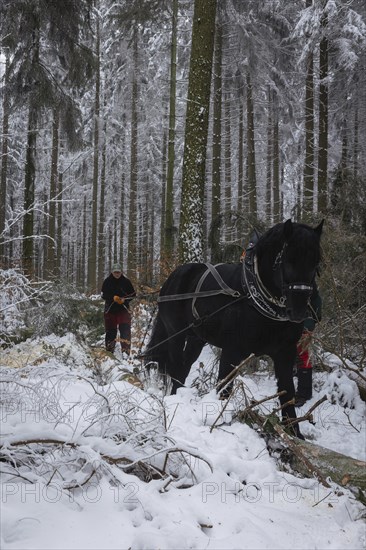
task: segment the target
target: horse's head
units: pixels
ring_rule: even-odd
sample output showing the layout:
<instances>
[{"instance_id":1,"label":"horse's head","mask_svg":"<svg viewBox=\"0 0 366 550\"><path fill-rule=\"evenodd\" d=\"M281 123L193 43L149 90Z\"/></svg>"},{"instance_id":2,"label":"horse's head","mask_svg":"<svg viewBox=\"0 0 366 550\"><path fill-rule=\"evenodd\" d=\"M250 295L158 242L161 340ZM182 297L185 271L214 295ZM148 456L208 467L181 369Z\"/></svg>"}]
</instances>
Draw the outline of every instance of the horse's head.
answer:
<instances>
[{"instance_id":1,"label":"horse's head","mask_svg":"<svg viewBox=\"0 0 366 550\"><path fill-rule=\"evenodd\" d=\"M323 224L323 220L315 229L305 224L293 223L288 219L283 225L283 243L282 248L275 261L274 269L277 280L277 284L282 286L282 295L285 300L286 308L286 312L290 321L295 322L301 322L310 315L308 308L310 297L314 288L316 273L321 259L320 240Z\"/></svg>"},{"instance_id":2,"label":"horse's head","mask_svg":"<svg viewBox=\"0 0 366 550\"><path fill-rule=\"evenodd\" d=\"M308 304L314 287L316 273L321 259L320 240L323 225L323 221L315 228L299 223L293 223L290 219L283 223L279 223L266 232L259 240L255 247L258 264L258 289L263 295L263 299L268 299L270 303L277 304L289 320L293 322L301 322L309 316Z\"/></svg>"}]
</instances>

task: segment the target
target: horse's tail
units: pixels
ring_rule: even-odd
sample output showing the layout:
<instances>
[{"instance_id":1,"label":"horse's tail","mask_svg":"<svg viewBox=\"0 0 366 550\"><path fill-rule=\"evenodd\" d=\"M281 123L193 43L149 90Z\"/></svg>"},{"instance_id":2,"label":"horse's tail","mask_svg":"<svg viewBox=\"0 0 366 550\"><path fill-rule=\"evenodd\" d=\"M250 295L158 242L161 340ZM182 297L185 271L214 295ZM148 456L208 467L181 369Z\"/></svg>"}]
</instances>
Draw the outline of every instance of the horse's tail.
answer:
<instances>
[{"instance_id":1,"label":"horse's tail","mask_svg":"<svg viewBox=\"0 0 366 550\"><path fill-rule=\"evenodd\" d=\"M167 343L168 334L166 329L162 321L159 312L153 324L151 336L149 341L144 355L146 367L151 363L157 363L159 371L162 373L166 373L166 365L168 353L168 341Z\"/></svg>"}]
</instances>

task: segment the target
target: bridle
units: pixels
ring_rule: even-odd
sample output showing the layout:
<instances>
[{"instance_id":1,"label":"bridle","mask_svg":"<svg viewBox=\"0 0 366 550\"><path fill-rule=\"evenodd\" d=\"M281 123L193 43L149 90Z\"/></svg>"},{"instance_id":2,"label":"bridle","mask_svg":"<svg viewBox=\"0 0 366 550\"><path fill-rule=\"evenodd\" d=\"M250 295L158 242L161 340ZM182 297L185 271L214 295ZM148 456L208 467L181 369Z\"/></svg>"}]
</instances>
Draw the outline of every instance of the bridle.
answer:
<instances>
[{"instance_id":1,"label":"bridle","mask_svg":"<svg viewBox=\"0 0 366 550\"><path fill-rule=\"evenodd\" d=\"M251 300L255 308L263 315L273 320L280 321L289 321L288 310L291 306L292 299L295 293L299 294L306 293L309 300L314 288L315 273L311 285L300 281L286 284L284 274L284 260L286 253L287 245L286 241L276 256L271 269L278 275L278 285L281 290L281 296L279 297L273 295L264 284L261 279L258 268L258 260L256 252L256 245L254 244L247 249L245 259L243 263L242 280L242 285L248 296Z\"/></svg>"}]
</instances>

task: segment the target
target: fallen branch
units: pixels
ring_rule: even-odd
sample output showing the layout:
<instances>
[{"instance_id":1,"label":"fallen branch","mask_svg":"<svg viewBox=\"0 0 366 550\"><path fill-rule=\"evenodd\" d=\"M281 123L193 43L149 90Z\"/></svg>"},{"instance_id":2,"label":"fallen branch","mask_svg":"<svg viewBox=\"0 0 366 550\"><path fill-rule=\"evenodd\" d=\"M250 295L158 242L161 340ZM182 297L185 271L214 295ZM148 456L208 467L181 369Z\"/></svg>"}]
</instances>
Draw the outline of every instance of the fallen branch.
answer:
<instances>
[{"instance_id":1,"label":"fallen branch","mask_svg":"<svg viewBox=\"0 0 366 550\"><path fill-rule=\"evenodd\" d=\"M312 412L325 401L327 401L327 397L325 394L321 399L316 402L307 412L304 416L300 417L299 417L288 422L287 425L288 427L293 426L299 423L307 420L312 421Z\"/></svg>"},{"instance_id":2,"label":"fallen branch","mask_svg":"<svg viewBox=\"0 0 366 550\"><path fill-rule=\"evenodd\" d=\"M221 392L229 383L233 382L234 379L241 374L242 369L256 356L252 354L245 359L228 374L223 380L219 381L216 387L216 389L217 393Z\"/></svg>"}]
</instances>

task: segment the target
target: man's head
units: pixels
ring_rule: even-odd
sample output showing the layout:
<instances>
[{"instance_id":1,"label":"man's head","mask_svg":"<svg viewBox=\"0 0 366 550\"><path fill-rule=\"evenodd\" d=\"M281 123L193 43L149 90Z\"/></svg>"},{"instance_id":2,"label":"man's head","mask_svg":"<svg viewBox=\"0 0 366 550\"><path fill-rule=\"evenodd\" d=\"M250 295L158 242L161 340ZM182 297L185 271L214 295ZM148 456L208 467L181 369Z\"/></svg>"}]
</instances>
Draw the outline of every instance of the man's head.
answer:
<instances>
[{"instance_id":1,"label":"man's head","mask_svg":"<svg viewBox=\"0 0 366 550\"><path fill-rule=\"evenodd\" d=\"M119 263L115 263L112 267L112 275L117 279L119 279L121 277L122 273L122 269L120 264Z\"/></svg>"}]
</instances>

